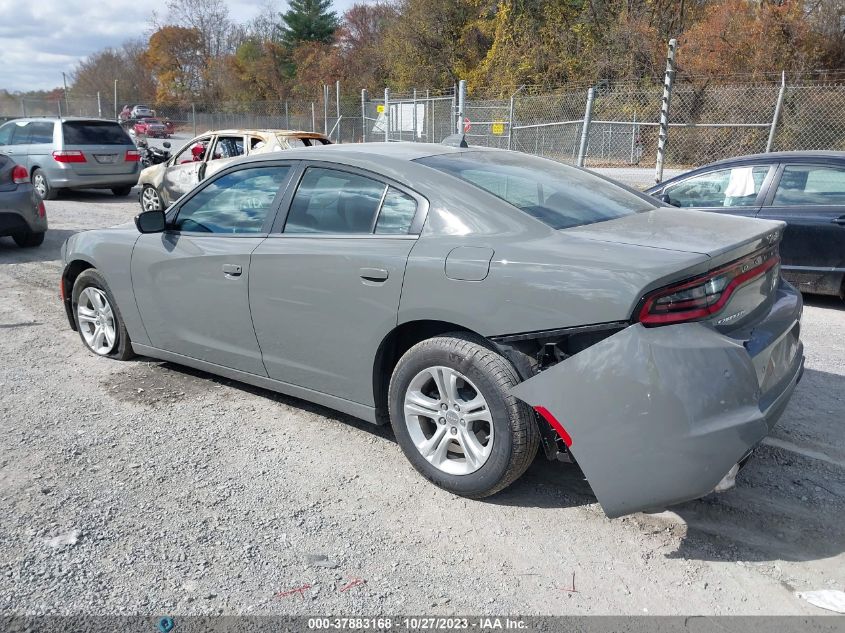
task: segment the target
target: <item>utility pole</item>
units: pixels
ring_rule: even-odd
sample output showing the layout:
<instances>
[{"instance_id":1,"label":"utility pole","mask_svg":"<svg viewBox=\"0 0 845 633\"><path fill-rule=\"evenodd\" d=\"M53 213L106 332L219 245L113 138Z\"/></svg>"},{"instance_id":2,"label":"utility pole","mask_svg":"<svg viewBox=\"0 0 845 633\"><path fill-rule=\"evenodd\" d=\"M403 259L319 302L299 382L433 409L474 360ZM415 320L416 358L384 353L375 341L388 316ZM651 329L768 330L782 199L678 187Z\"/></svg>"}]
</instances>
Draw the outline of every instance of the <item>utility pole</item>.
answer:
<instances>
[{"instance_id":1,"label":"utility pole","mask_svg":"<svg viewBox=\"0 0 845 633\"><path fill-rule=\"evenodd\" d=\"M656 162L655 182L659 183L662 181L666 147L668 138L670 104L675 74L675 56L677 41L673 38L669 40L666 70L664 80L664 87L660 115L659 131Z\"/></svg>"}]
</instances>

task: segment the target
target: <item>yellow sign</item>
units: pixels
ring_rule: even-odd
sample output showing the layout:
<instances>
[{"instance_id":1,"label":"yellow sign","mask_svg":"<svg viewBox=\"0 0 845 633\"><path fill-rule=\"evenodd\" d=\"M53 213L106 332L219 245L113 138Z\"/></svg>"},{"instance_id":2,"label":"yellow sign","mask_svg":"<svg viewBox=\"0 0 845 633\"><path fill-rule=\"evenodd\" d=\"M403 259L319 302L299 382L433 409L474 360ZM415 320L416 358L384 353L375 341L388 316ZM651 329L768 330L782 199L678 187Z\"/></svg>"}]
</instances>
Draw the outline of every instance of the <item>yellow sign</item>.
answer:
<instances>
[{"instance_id":1,"label":"yellow sign","mask_svg":"<svg viewBox=\"0 0 845 633\"><path fill-rule=\"evenodd\" d=\"M377 113L381 114L384 113L385 109L385 108L384 104L378 104L377 107Z\"/></svg>"},{"instance_id":2,"label":"yellow sign","mask_svg":"<svg viewBox=\"0 0 845 633\"><path fill-rule=\"evenodd\" d=\"M504 135L505 122L494 122L491 126L491 130L493 135Z\"/></svg>"}]
</instances>

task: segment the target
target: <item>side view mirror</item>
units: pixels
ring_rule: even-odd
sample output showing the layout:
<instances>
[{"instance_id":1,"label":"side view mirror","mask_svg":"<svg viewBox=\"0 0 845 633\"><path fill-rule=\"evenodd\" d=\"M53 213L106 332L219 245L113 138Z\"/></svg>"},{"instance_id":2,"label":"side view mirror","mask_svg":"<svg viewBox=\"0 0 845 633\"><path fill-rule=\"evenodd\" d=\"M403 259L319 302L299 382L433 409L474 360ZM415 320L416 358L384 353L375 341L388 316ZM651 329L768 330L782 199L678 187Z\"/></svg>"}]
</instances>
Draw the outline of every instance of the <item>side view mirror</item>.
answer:
<instances>
[{"instance_id":1,"label":"side view mirror","mask_svg":"<svg viewBox=\"0 0 845 633\"><path fill-rule=\"evenodd\" d=\"M168 141L164 141L163 143L163 147L167 149L170 149L171 147L171 143Z\"/></svg>"},{"instance_id":2,"label":"side view mirror","mask_svg":"<svg viewBox=\"0 0 845 633\"><path fill-rule=\"evenodd\" d=\"M659 196L659 199L663 202L672 206L678 207L682 206L677 201L673 201L669 195L665 193L664 193Z\"/></svg>"},{"instance_id":3,"label":"side view mirror","mask_svg":"<svg viewBox=\"0 0 845 633\"><path fill-rule=\"evenodd\" d=\"M162 232L166 229L165 211L146 211L137 215L134 220L136 226L140 233L144 234Z\"/></svg>"}]
</instances>

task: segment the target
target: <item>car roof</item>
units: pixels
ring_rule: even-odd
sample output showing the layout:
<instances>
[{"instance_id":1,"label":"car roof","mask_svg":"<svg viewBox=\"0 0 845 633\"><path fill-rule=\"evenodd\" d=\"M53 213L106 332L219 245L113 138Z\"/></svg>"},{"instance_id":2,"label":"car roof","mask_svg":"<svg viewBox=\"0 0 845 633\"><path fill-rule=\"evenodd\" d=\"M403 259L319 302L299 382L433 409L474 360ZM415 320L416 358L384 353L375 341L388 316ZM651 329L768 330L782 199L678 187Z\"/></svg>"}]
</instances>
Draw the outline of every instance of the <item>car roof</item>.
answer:
<instances>
[{"instance_id":1,"label":"car roof","mask_svg":"<svg viewBox=\"0 0 845 633\"><path fill-rule=\"evenodd\" d=\"M81 117L63 116L61 117L48 115L46 116L20 117L12 119L6 122L36 122L41 121L62 122L85 121L90 121L114 123L117 124L115 120L106 118L90 117Z\"/></svg>"},{"instance_id":2,"label":"car roof","mask_svg":"<svg viewBox=\"0 0 845 633\"><path fill-rule=\"evenodd\" d=\"M214 134L218 135L227 134L274 134L284 136L291 136L303 138L328 138L325 134L314 132L299 130L263 128L265 129L235 129L209 130L201 135Z\"/></svg>"},{"instance_id":3,"label":"car roof","mask_svg":"<svg viewBox=\"0 0 845 633\"><path fill-rule=\"evenodd\" d=\"M429 156L460 153L467 151L507 151L490 148L476 147L462 148L433 143L403 142L376 142L367 143L335 144L317 147L305 148L298 148L253 156L244 160L265 160L269 158L300 159L314 159L315 155L336 162L343 162L348 159L357 162L370 162L377 165L385 159L391 159L397 161L411 161Z\"/></svg>"}]
</instances>

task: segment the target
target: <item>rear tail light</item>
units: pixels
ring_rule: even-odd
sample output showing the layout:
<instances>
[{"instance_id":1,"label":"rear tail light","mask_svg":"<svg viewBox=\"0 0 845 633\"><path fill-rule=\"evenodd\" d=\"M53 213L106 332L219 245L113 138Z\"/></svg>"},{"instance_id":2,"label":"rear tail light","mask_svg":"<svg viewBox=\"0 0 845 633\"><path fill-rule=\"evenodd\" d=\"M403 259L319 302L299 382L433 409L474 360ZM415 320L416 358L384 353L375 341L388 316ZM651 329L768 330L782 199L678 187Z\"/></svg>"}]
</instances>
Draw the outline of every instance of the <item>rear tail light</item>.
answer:
<instances>
[{"instance_id":1,"label":"rear tail light","mask_svg":"<svg viewBox=\"0 0 845 633\"><path fill-rule=\"evenodd\" d=\"M20 165L16 165L12 171L12 179L15 184L24 184L29 182L29 176L26 168Z\"/></svg>"},{"instance_id":2,"label":"rear tail light","mask_svg":"<svg viewBox=\"0 0 845 633\"><path fill-rule=\"evenodd\" d=\"M127 150L125 156L125 162L138 162L140 159L140 151L136 150Z\"/></svg>"},{"instance_id":3,"label":"rear tail light","mask_svg":"<svg viewBox=\"0 0 845 633\"><path fill-rule=\"evenodd\" d=\"M734 291L742 285L763 275L780 262L777 249L770 249L733 262L703 275L650 293L643 299L637 318L643 325L651 326L672 324L700 320L717 313L726 305Z\"/></svg>"},{"instance_id":4,"label":"rear tail light","mask_svg":"<svg viewBox=\"0 0 845 633\"><path fill-rule=\"evenodd\" d=\"M59 151L54 151L52 155L55 160L60 163L83 163L87 162L85 156L82 151L76 150L63 150Z\"/></svg>"},{"instance_id":5,"label":"rear tail light","mask_svg":"<svg viewBox=\"0 0 845 633\"><path fill-rule=\"evenodd\" d=\"M42 218L46 217L46 209L43 200L39 200L37 207L38 216Z\"/></svg>"}]
</instances>

